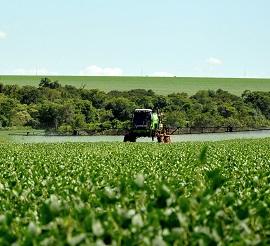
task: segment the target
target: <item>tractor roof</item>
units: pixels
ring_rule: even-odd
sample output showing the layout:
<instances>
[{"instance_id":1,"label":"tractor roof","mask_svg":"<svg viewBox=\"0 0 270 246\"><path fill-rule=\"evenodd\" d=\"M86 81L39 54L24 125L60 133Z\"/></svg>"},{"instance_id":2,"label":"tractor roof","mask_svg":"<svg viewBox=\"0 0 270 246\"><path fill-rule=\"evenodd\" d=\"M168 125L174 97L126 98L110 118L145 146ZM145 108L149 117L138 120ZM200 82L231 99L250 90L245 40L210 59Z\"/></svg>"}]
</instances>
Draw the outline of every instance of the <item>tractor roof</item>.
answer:
<instances>
[{"instance_id":1,"label":"tractor roof","mask_svg":"<svg viewBox=\"0 0 270 246\"><path fill-rule=\"evenodd\" d=\"M152 112L152 110L150 109L135 109L135 112Z\"/></svg>"}]
</instances>

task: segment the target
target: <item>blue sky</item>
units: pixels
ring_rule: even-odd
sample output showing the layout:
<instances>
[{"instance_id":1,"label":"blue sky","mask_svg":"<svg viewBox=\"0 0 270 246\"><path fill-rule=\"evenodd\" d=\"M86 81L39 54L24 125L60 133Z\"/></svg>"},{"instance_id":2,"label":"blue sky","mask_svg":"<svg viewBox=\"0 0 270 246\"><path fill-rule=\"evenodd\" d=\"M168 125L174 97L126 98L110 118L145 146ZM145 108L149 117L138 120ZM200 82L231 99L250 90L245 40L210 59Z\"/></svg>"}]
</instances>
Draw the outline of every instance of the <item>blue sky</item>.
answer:
<instances>
[{"instance_id":1,"label":"blue sky","mask_svg":"<svg viewBox=\"0 0 270 246\"><path fill-rule=\"evenodd\" d=\"M0 74L28 74L89 75L143 75L231 77L270 77L270 0L264 0L251 1L243 0L126 0L11 0L0 0Z\"/></svg>"}]
</instances>

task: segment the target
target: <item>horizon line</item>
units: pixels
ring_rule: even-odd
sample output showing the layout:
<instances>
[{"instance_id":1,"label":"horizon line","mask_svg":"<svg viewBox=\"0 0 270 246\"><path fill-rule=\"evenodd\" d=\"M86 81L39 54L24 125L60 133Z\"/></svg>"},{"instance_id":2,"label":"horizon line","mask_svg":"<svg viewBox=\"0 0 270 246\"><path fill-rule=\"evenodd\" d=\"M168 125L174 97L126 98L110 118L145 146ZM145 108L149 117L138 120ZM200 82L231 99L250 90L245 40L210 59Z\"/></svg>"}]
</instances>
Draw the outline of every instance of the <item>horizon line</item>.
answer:
<instances>
[{"instance_id":1,"label":"horizon line","mask_svg":"<svg viewBox=\"0 0 270 246\"><path fill-rule=\"evenodd\" d=\"M2 76L5 77L52 77L83 77L102 78L153 78L158 79L156 78L162 79L166 79L185 78L192 78L211 79L254 79L269 80L270 78L270 77L231 77L223 76L225 77L219 76L221 77L213 76L214 77L208 76L159 76L143 75L145 76L139 75L129 75L113 76L101 75L103 76L97 75L59 75L61 74L53 75L47 74L41 75L35 74L37 75L21 75L15 74L17 75L11 74L0 74L0 80Z\"/></svg>"}]
</instances>

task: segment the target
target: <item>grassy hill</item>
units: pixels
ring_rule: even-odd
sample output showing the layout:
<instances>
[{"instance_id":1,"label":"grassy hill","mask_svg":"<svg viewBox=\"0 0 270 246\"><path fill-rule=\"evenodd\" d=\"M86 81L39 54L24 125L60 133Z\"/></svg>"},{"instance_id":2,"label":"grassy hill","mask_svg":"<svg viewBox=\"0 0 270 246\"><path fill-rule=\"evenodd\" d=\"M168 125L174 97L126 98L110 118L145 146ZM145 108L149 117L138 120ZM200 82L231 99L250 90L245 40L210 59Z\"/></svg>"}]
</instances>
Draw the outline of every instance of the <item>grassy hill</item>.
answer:
<instances>
[{"instance_id":1,"label":"grassy hill","mask_svg":"<svg viewBox=\"0 0 270 246\"><path fill-rule=\"evenodd\" d=\"M245 90L260 91L270 91L270 79L227 78L214 78L170 77L111 77L89 76L46 76L54 80L58 80L63 85L67 84L79 87L86 86L86 88L96 88L107 92L113 90L118 90L143 89L151 89L157 93L165 95L175 92L185 92L189 94L193 94L200 90L204 90L213 89L211 90L221 89L226 90L234 94L239 95ZM37 86L42 76L12 76L0 75L0 83L6 84L31 85Z\"/></svg>"}]
</instances>

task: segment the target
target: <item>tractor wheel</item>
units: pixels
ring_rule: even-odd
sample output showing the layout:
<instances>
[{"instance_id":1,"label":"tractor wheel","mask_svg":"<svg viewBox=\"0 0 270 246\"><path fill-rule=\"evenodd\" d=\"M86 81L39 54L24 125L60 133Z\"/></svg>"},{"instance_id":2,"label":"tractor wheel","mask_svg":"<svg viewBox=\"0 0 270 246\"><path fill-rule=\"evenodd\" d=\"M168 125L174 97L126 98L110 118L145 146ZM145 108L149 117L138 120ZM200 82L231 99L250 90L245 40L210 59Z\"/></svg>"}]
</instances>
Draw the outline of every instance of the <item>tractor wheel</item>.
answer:
<instances>
[{"instance_id":1,"label":"tractor wheel","mask_svg":"<svg viewBox=\"0 0 270 246\"><path fill-rule=\"evenodd\" d=\"M163 143L164 141L164 135L159 133L158 135L157 133L157 139L158 143Z\"/></svg>"},{"instance_id":2,"label":"tractor wheel","mask_svg":"<svg viewBox=\"0 0 270 246\"><path fill-rule=\"evenodd\" d=\"M171 140L170 135L164 135L164 143L171 143Z\"/></svg>"},{"instance_id":3,"label":"tractor wheel","mask_svg":"<svg viewBox=\"0 0 270 246\"><path fill-rule=\"evenodd\" d=\"M130 142L136 142L136 136L130 136Z\"/></svg>"},{"instance_id":4,"label":"tractor wheel","mask_svg":"<svg viewBox=\"0 0 270 246\"><path fill-rule=\"evenodd\" d=\"M129 142L130 140L130 135L128 134L127 133L124 137L124 142Z\"/></svg>"},{"instance_id":5,"label":"tractor wheel","mask_svg":"<svg viewBox=\"0 0 270 246\"><path fill-rule=\"evenodd\" d=\"M136 136L128 134L127 133L124 137L124 142L136 142Z\"/></svg>"}]
</instances>

